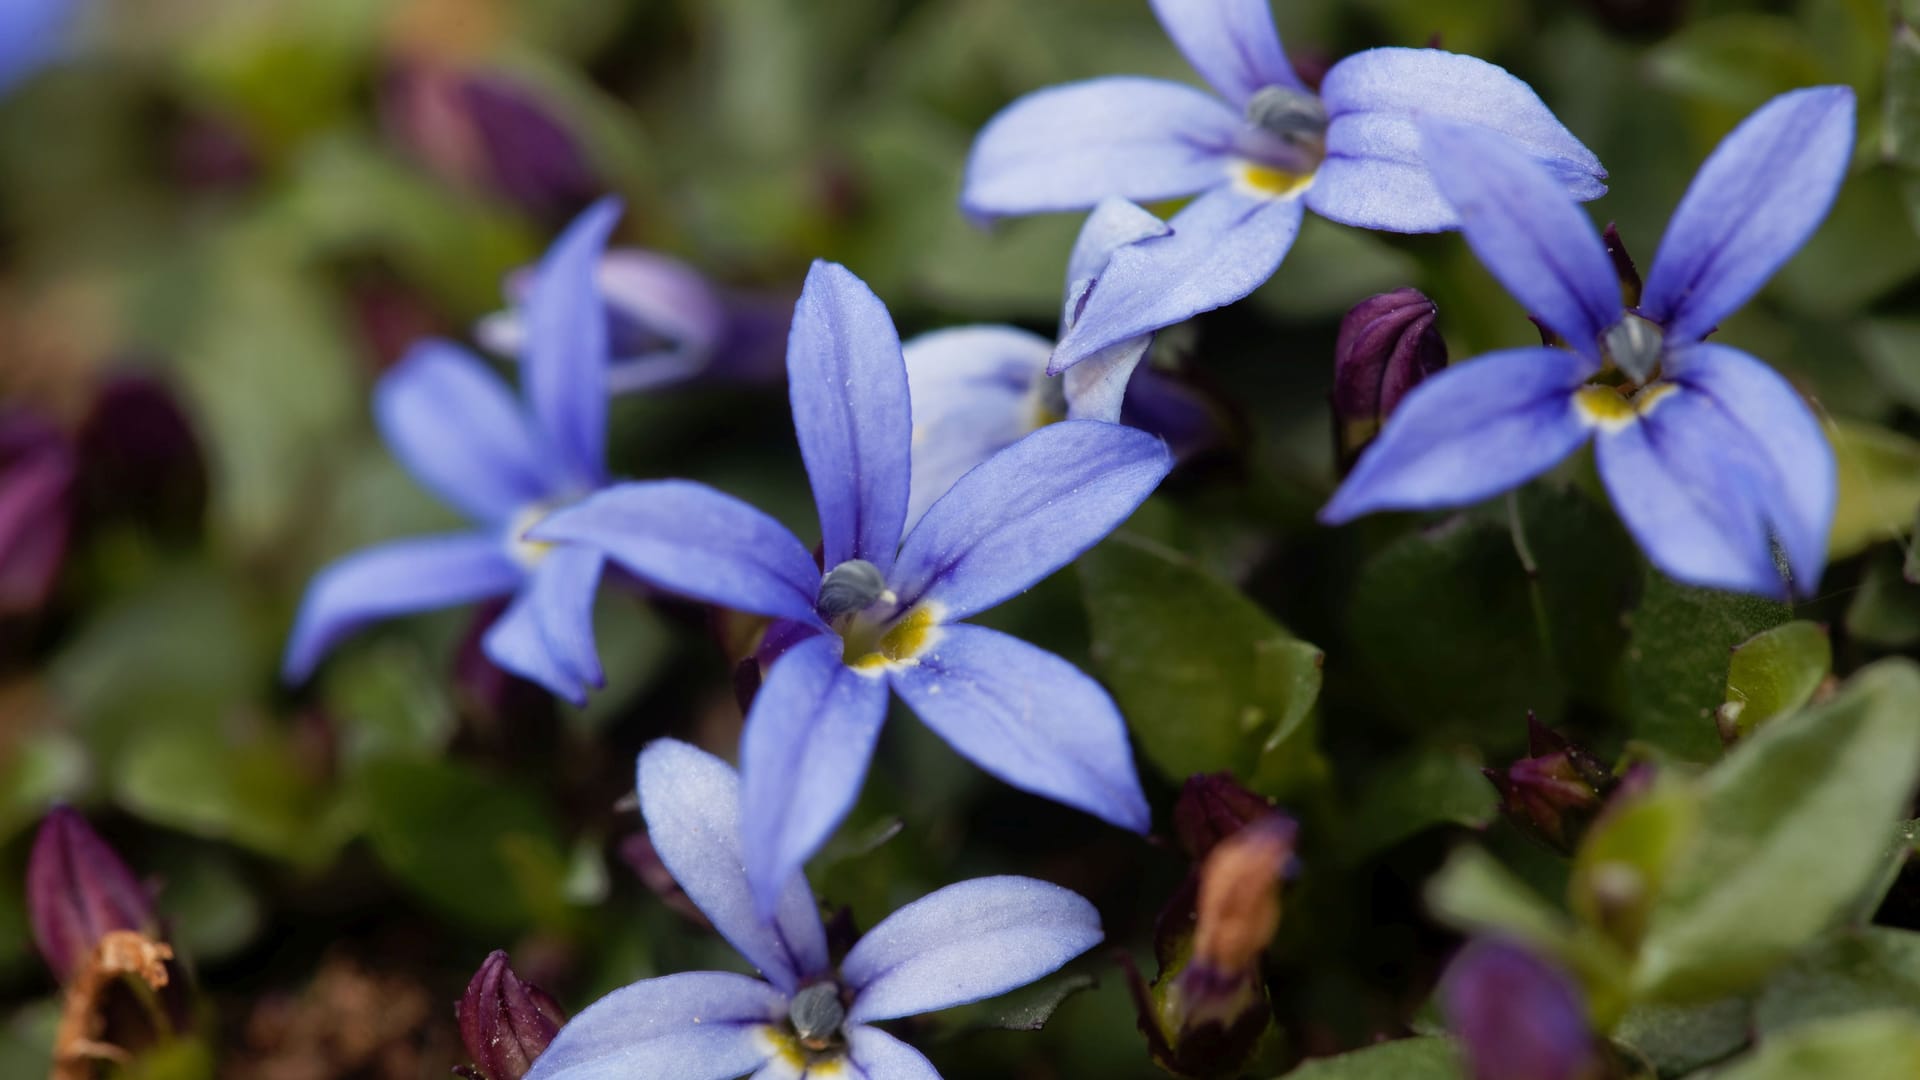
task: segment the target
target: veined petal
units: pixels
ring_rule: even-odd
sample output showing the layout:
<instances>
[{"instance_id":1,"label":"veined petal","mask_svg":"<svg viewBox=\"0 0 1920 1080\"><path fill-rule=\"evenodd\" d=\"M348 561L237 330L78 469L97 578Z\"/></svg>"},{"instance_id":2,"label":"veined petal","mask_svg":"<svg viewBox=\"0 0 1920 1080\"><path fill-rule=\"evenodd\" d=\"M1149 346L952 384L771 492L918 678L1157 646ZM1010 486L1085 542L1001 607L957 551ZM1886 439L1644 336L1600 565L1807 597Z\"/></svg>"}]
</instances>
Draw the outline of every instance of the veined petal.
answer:
<instances>
[{"instance_id":1,"label":"veined petal","mask_svg":"<svg viewBox=\"0 0 1920 1080\"><path fill-rule=\"evenodd\" d=\"M550 692L576 705L584 705L589 690L606 684L594 641L592 613L603 564L601 553L588 547L565 545L548 552L529 575L518 596L488 630L482 643L485 654L503 669L545 686Z\"/></svg>"},{"instance_id":2,"label":"veined petal","mask_svg":"<svg viewBox=\"0 0 1920 1080\"><path fill-rule=\"evenodd\" d=\"M1772 477L1759 492L1766 520L1786 553L1796 589L1803 595L1811 595L1819 583L1837 498L1837 470L1834 453L1816 417L1790 383L1767 365L1745 353L1726 346L1700 344L1668 358L1668 376L1714 402L1749 437L1752 451L1771 465Z\"/></svg>"},{"instance_id":3,"label":"veined petal","mask_svg":"<svg viewBox=\"0 0 1920 1080\"><path fill-rule=\"evenodd\" d=\"M969 470L1040 424L1031 390L1036 379L1043 376L1054 343L1028 331L1006 326L969 326L935 331L910 339L903 348L912 404L911 494L905 527L910 530L930 506Z\"/></svg>"},{"instance_id":4,"label":"veined petal","mask_svg":"<svg viewBox=\"0 0 1920 1080\"><path fill-rule=\"evenodd\" d=\"M743 975L715 972L688 972L645 980L612 992L569 1021L534 1062L525 1080L733 1080L760 1067L773 1053L766 1029L785 1021L787 996L766 983Z\"/></svg>"},{"instance_id":5,"label":"veined petal","mask_svg":"<svg viewBox=\"0 0 1920 1080\"><path fill-rule=\"evenodd\" d=\"M1060 377L1064 379L1069 418L1119 423L1127 392L1138 366L1153 344L1153 334L1127 339L1099 351L1068 368Z\"/></svg>"},{"instance_id":6,"label":"veined petal","mask_svg":"<svg viewBox=\"0 0 1920 1080\"><path fill-rule=\"evenodd\" d=\"M1421 131L1434 183L1459 213L1463 234L1481 261L1524 306L1577 351L1597 361L1601 354L1600 337L1623 313L1619 280L1600 238L1580 206L1510 138L1484 128L1444 122L1422 122Z\"/></svg>"},{"instance_id":7,"label":"veined petal","mask_svg":"<svg viewBox=\"0 0 1920 1080\"><path fill-rule=\"evenodd\" d=\"M860 1074L853 1080L942 1080L933 1066L919 1051L879 1029L860 1025L848 1025L847 1032L851 1065Z\"/></svg>"},{"instance_id":8,"label":"veined petal","mask_svg":"<svg viewBox=\"0 0 1920 1080\"><path fill-rule=\"evenodd\" d=\"M847 1021L860 1024L925 1013L996 996L1045 976L1100 942L1104 937L1098 912L1084 897L1059 886L1025 877L1001 876L975 879L948 886L900 908L860 938L841 965L842 978L856 993Z\"/></svg>"},{"instance_id":9,"label":"veined petal","mask_svg":"<svg viewBox=\"0 0 1920 1080\"><path fill-rule=\"evenodd\" d=\"M1135 77L1108 77L1043 89L1020 98L992 118L976 137L966 168L961 205L971 215L988 217L1089 208L1110 195L1144 202L1189 195L1222 183L1228 158L1244 119L1234 108L1194 88L1167 81Z\"/></svg>"},{"instance_id":10,"label":"veined petal","mask_svg":"<svg viewBox=\"0 0 1920 1080\"><path fill-rule=\"evenodd\" d=\"M1757 291L1806 241L1827 214L1846 175L1854 140L1854 93L1846 86L1799 89L1776 97L1737 127L1704 163L1675 212L1648 274L1641 308L1648 317L1665 325L1670 343L1680 344L1698 340Z\"/></svg>"},{"instance_id":11,"label":"veined petal","mask_svg":"<svg viewBox=\"0 0 1920 1080\"><path fill-rule=\"evenodd\" d=\"M508 387L482 362L453 343L430 340L414 346L376 385L373 400L374 417L388 445L413 476L446 502L480 523L502 523L550 493L553 481L540 442Z\"/></svg>"},{"instance_id":12,"label":"veined petal","mask_svg":"<svg viewBox=\"0 0 1920 1080\"><path fill-rule=\"evenodd\" d=\"M606 197L581 214L555 242L537 268L526 306L527 349L521 370L526 397L548 443L558 452L572 483L584 489L605 483L605 447L607 418L608 326L595 271L622 208L618 200Z\"/></svg>"},{"instance_id":13,"label":"veined petal","mask_svg":"<svg viewBox=\"0 0 1920 1080\"><path fill-rule=\"evenodd\" d=\"M1443 370L1413 388L1319 516L1324 523L1337 525L1375 511L1394 509L1434 509L1468 504L1510 489L1548 469L1580 445L1589 436L1576 411L1574 393L1593 366L1579 355L1556 349L1526 348L1493 353Z\"/></svg>"},{"instance_id":14,"label":"veined petal","mask_svg":"<svg viewBox=\"0 0 1920 1080\"><path fill-rule=\"evenodd\" d=\"M389 617L471 602L512 592L522 583L523 570L507 556L498 537L484 534L450 534L396 541L351 554L321 570L308 587L283 658L282 677L289 682L303 681L333 645L371 621Z\"/></svg>"},{"instance_id":15,"label":"veined petal","mask_svg":"<svg viewBox=\"0 0 1920 1080\"><path fill-rule=\"evenodd\" d=\"M885 304L858 278L838 263L814 262L795 310L788 350L789 389L795 428L819 512L826 567L859 557L887 572L900 540L909 497L912 409L900 342Z\"/></svg>"},{"instance_id":16,"label":"veined petal","mask_svg":"<svg viewBox=\"0 0 1920 1080\"><path fill-rule=\"evenodd\" d=\"M1073 559L1126 519L1171 470L1171 457L1162 441L1136 429L1093 421L1064 421L1037 430L966 474L927 513L904 542L891 582L906 608L926 599L939 603L945 620L960 620L1019 593Z\"/></svg>"},{"instance_id":17,"label":"veined petal","mask_svg":"<svg viewBox=\"0 0 1920 1080\"><path fill-rule=\"evenodd\" d=\"M1299 90L1304 88L1286 58L1267 0L1153 0L1152 6L1163 27L1190 64L1228 101L1242 109L1255 92L1270 85Z\"/></svg>"},{"instance_id":18,"label":"veined petal","mask_svg":"<svg viewBox=\"0 0 1920 1080\"><path fill-rule=\"evenodd\" d=\"M1707 395L1676 386L1655 406L1613 430L1602 430L1596 440L1596 464L1621 518L1653 564L1673 579L1689 584L1785 598L1788 586L1773 560L1766 519L1767 486L1774 478L1766 456L1734 419Z\"/></svg>"},{"instance_id":19,"label":"veined petal","mask_svg":"<svg viewBox=\"0 0 1920 1080\"><path fill-rule=\"evenodd\" d=\"M721 760L685 743L663 738L648 745L639 757L637 770L639 799L651 842L675 880L724 937L777 988L789 992L830 966L825 937L812 891L803 875L793 875L780 893L776 916L767 918L756 912L742 854L742 799L740 778Z\"/></svg>"},{"instance_id":20,"label":"veined petal","mask_svg":"<svg viewBox=\"0 0 1920 1080\"><path fill-rule=\"evenodd\" d=\"M1229 185L1205 193L1170 220L1171 235L1144 240L1118 249L1079 305L1079 313L1055 350L1050 370L1059 372L1111 346L1156 331L1244 297L1272 276L1296 238L1304 207L1298 198L1251 195Z\"/></svg>"},{"instance_id":21,"label":"veined petal","mask_svg":"<svg viewBox=\"0 0 1920 1080\"><path fill-rule=\"evenodd\" d=\"M1489 128L1514 140L1576 199L1587 200L1603 195L1606 172L1594 154L1567 130L1527 84L1500 67L1472 57L1432 49L1378 48L1350 55L1332 66L1322 84L1321 95L1328 112L1327 157L1305 199L1315 212L1344 224L1401 232L1431 232L1455 227L1458 219L1429 176L1414 122L1424 116Z\"/></svg>"},{"instance_id":22,"label":"veined petal","mask_svg":"<svg viewBox=\"0 0 1920 1080\"><path fill-rule=\"evenodd\" d=\"M1105 269L1114 252L1127 245L1149 238L1170 235L1171 227L1152 213L1122 198L1112 197L1101 200L1089 214L1076 238L1068 263L1066 296L1060 325L1064 331L1075 319L1085 292Z\"/></svg>"},{"instance_id":23,"label":"veined petal","mask_svg":"<svg viewBox=\"0 0 1920 1080\"><path fill-rule=\"evenodd\" d=\"M747 716L741 743L743 796L742 851L756 905L766 912L852 808L864 779L887 708L888 692L883 679L856 671L841 661L841 640L834 634L821 634L790 647L772 664Z\"/></svg>"},{"instance_id":24,"label":"veined petal","mask_svg":"<svg viewBox=\"0 0 1920 1080\"><path fill-rule=\"evenodd\" d=\"M967 624L949 624L914 664L895 668L888 676L897 691L923 721L964 756L1011 785L1092 814L1117 826L1144 833L1150 825L1150 812L1138 780L1123 718L1103 687L1065 660L1003 633Z\"/></svg>"},{"instance_id":25,"label":"veined petal","mask_svg":"<svg viewBox=\"0 0 1920 1080\"><path fill-rule=\"evenodd\" d=\"M813 608L821 577L811 555L782 525L744 502L695 482L672 480L619 484L542 519L527 535L541 542L580 544L599 551L630 572L656 586L698 600L743 611L822 625Z\"/></svg>"}]
</instances>

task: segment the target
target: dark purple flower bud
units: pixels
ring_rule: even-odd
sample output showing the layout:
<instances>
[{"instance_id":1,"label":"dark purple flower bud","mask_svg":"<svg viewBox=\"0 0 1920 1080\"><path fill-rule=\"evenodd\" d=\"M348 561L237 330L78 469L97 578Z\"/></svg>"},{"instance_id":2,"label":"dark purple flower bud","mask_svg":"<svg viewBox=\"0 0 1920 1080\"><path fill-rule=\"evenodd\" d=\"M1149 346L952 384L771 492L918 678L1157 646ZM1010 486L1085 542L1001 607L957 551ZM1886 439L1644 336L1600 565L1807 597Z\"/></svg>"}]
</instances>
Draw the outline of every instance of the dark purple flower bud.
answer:
<instances>
[{"instance_id":1,"label":"dark purple flower bud","mask_svg":"<svg viewBox=\"0 0 1920 1080\"><path fill-rule=\"evenodd\" d=\"M144 374L123 373L104 381L78 434L83 500L89 520L130 519L154 531L179 535L197 533L203 520L208 498L208 478L203 453L192 426L173 393L161 380Z\"/></svg>"},{"instance_id":2,"label":"dark purple flower bud","mask_svg":"<svg viewBox=\"0 0 1920 1080\"><path fill-rule=\"evenodd\" d=\"M497 950L489 955L474 975L456 1009L462 1040L478 1074L488 1080L521 1080L567 1020L556 1002L542 990L516 977L503 950Z\"/></svg>"},{"instance_id":3,"label":"dark purple flower bud","mask_svg":"<svg viewBox=\"0 0 1920 1080\"><path fill-rule=\"evenodd\" d=\"M1447 365L1446 345L1433 326L1438 311L1430 299L1410 287L1364 299L1344 316L1336 341L1333 408L1337 425L1336 437L1342 460L1350 462L1373 436L1414 386Z\"/></svg>"},{"instance_id":4,"label":"dark purple flower bud","mask_svg":"<svg viewBox=\"0 0 1920 1080\"><path fill-rule=\"evenodd\" d=\"M537 213L560 215L579 207L598 193L597 180L576 137L532 88L498 72L470 71L422 59L402 62L387 76L381 109L392 134L450 183L500 196Z\"/></svg>"},{"instance_id":5,"label":"dark purple flower bud","mask_svg":"<svg viewBox=\"0 0 1920 1080\"><path fill-rule=\"evenodd\" d=\"M1515 762L1505 770L1482 770L1501 795L1501 808L1506 817L1518 827L1564 853L1571 854L1619 780L1589 752L1542 725L1529 714L1529 756Z\"/></svg>"},{"instance_id":6,"label":"dark purple flower bud","mask_svg":"<svg viewBox=\"0 0 1920 1080\"><path fill-rule=\"evenodd\" d=\"M1619 280L1623 307L1630 309L1638 307L1643 289L1643 284L1635 262L1627 250L1615 223L1609 223L1603 233L1603 244Z\"/></svg>"},{"instance_id":7,"label":"dark purple flower bud","mask_svg":"<svg viewBox=\"0 0 1920 1080\"><path fill-rule=\"evenodd\" d=\"M0 414L0 617L33 613L46 604L65 559L72 522L72 499L76 467L73 449L63 434L51 423L31 413L16 411Z\"/></svg>"},{"instance_id":8,"label":"dark purple flower bud","mask_svg":"<svg viewBox=\"0 0 1920 1080\"><path fill-rule=\"evenodd\" d=\"M1173 808L1173 823L1176 835L1183 851L1196 862L1205 859L1219 842L1273 812L1273 805L1268 799L1245 788L1228 772L1192 775L1184 784Z\"/></svg>"},{"instance_id":9,"label":"dark purple flower bud","mask_svg":"<svg viewBox=\"0 0 1920 1080\"><path fill-rule=\"evenodd\" d=\"M153 932L156 920L149 893L128 865L100 838L77 811L58 806L47 815L35 839L27 867L26 890L28 912L36 945L55 976L64 982L84 967L96 946L112 931Z\"/></svg>"},{"instance_id":10,"label":"dark purple flower bud","mask_svg":"<svg viewBox=\"0 0 1920 1080\"><path fill-rule=\"evenodd\" d=\"M1606 1060L1588 1023L1580 989L1568 976L1514 944L1495 940L1475 940L1458 952L1440 981L1439 999L1448 1024L1461 1040L1473 1080L1596 1080L1606 1074Z\"/></svg>"}]
</instances>

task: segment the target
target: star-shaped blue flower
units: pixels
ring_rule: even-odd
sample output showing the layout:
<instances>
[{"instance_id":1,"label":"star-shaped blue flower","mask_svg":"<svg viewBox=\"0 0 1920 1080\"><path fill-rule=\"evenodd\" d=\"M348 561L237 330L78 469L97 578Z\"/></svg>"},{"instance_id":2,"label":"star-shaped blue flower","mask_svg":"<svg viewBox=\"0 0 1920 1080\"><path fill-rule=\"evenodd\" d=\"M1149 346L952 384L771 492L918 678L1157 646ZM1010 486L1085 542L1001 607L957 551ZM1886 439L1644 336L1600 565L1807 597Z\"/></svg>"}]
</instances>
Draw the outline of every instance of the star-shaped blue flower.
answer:
<instances>
[{"instance_id":1,"label":"star-shaped blue flower","mask_svg":"<svg viewBox=\"0 0 1920 1080\"><path fill-rule=\"evenodd\" d=\"M486 364L451 342L429 341L417 345L378 383L374 398L375 418L389 446L420 482L479 525L476 531L392 542L347 556L318 573L308 590L284 654L283 677L303 681L336 643L369 621L510 594L515 599L484 636L483 649L496 664L578 704L604 680L594 645L591 612L604 561L593 549L528 540L526 531L549 513L605 485L607 327L593 279L594 269L620 211L617 203L606 199L579 216L546 255L529 304L521 402Z\"/></svg>"},{"instance_id":2,"label":"star-shaped blue flower","mask_svg":"<svg viewBox=\"0 0 1920 1080\"><path fill-rule=\"evenodd\" d=\"M1588 218L1527 156L1497 135L1434 122L1422 128L1436 179L1461 212L1465 237L1496 278L1568 347L1506 350L1442 371L1410 393L1320 516L1334 524L1377 510L1438 508L1470 503L1518 485L1549 468L1591 438L1602 479L1625 524L1655 565L1679 581L1759 594L1789 596L1772 551L1777 541L1797 592L1811 594L1821 575L1836 496L1834 455L1815 417L1785 379L1743 351L1702 341L1804 243L1827 213L1846 174L1854 138L1854 97L1846 87L1817 87L1783 94L1750 116L1710 155L1679 205L1657 253L1637 307L1625 308L1617 275Z\"/></svg>"},{"instance_id":3,"label":"star-shaped blue flower","mask_svg":"<svg viewBox=\"0 0 1920 1080\"><path fill-rule=\"evenodd\" d=\"M1134 428L1087 419L1042 427L968 472L906 533L911 415L901 347L886 307L856 276L836 264L816 262L797 306L787 355L794 424L819 512L825 574L805 545L765 513L702 485L677 480L618 485L550 518L533 531L534 538L594 547L643 580L696 599L774 618L762 655L776 654L746 719L741 751L744 786L743 847L749 878L764 909L849 811L867 769L893 689L957 751L1007 782L1141 832L1150 822L1119 712L1100 685L1063 660L1005 634L960 622L1021 592L1078 556L1132 513L1172 467L1162 440Z\"/></svg>"},{"instance_id":4,"label":"star-shaped blue flower","mask_svg":"<svg viewBox=\"0 0 1920 1080\"><path fill-rule=\"evenodd\" d=\"M1199 195L1170 221L1170 235L1122 250L1082 306L1082 317L1058 345L1051 368L1060 372L1122 341L1240 299L1271 277L1297 236L1305 208L1343 224L1397 232L1426 232L1456 228L1459 220L1428 174L1415 124L1419 117L1447 118L1500 132L1518 143L1576 199L1602 195L1605 170L1524 82L1486 61L1433 49L1379 48L1351 55L1330 68L1317 94L1307 89L1287 61L1266 0L1153 0L1153 8L1170 37L1219 97L1177 83L1137 77L1108 77L1041 90L1009 105L981 131L971 152L960 202L977 218L1090 208L1109 195L1144 202Z\"/></svg>"},{"instance_id":5,"label":"star-shaped blue flower","mask_svg":"<svg viewBox=\"0 0 1920 1080\"><path fill-rule=\"evenodd\" d=\"M762 912L742 871L740 781L722 761L685 743L661 739L641 753L637 787L651 842L669 871L714 927L764 978L721 972L689 972L648 979L613 992L571 1020L535 1062L525 1080L726 1080L750 1074L765 1080L842 1077L870 1080L939 1080L925 1056L872 1024L994 997L1045 976L1103 939L1099 914L1083 897L1051 883L1011 876L980 878L943 888L899 909L860 938L837 967L831 962L818 908L804 874L790 878L772 910Z\"/></svg>"}]
</instances>

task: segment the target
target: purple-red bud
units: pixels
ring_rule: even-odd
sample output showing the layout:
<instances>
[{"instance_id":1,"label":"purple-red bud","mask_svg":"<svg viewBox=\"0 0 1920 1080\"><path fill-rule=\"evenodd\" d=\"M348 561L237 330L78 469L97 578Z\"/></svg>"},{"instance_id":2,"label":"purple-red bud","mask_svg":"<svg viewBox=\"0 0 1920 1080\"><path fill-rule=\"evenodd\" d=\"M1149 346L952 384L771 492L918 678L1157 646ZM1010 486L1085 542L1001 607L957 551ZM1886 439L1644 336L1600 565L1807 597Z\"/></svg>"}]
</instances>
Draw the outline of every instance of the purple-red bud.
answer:
<instances>
[{"instance_id":1,"label":"purple-red bud","mask_svg":"<svg viewBox=\"0 0 1920 1080\"><path fill-rule=\"evenodd\" d=\"M1173 825L1182 850L1194 861L1203 861L1219 842L1273 812L1273 805L1268 799L1245 788L1228 772L1193 775L1185 782L1173 808Z\"/></svg>"},{"instance_id":2,"label":"purple-red bud","mask_svg":"<svg viewBox=\"0 0 1920 1080\"><path fill-rule=\"evenodd\" d=\"M473 1061L474 1069L486 1080L521 1080L567 1020L562 1011L548 994L514 974L505 951L497 950L489 955L474 975L456 1009L462 1040Z\"/></svg>"},{"instance_id":3,"label":"purple-red bud","mask_svg":"<svg viewBox=\"0 0 1920 1080\"><path fill-rule=\"evenodd\" d=\"M73 517L72 502L77 463L73 448L56 426L32 413L17 411L0 414L0 617L33 613L43 607L51 595L66 555Z\"/></svg>"},{"instance_id":4,"label":"purple-red bud","mask_svg":"<svg viewBox=\"0 0 1920 1080\"><path fill-rule=\"evenodd\" d=\"M1518 760L1504 770L1482 770L1500 794L1502 813L1519 828L1566 854L1571 854L1619 781L1592 754L1544 726L1529 715L1529 756Z\"/></svg>"},{"instance_id":5,"label":"purple-red bud","mask_svg":"<svg viewBox=\"0 0 1920 1080\"><path fill-rule=\"evenodd\" d=\"M189 534L200 529L208 498L207 472L200 443L186 414L167 385L153 376L124 372L104 380L77 435L85 504L90 518L125 517L156 531Z\"/></svg>"},{"instance_id":6,"label":"purple-red bud","mask_svg":"<svg viewBox=\"0 0 1920 1080\"><path fill-rule=\"evenodd\" d=\"M130 868L76 811L58 806L47 815L35 839L27 867L26 892L28 914L37 947L57 978L64 982L85 966L97 945L112 931L132 931L147 934L155 930L155 914L148 890Z\"/></svg>"},{"instance_id":7,"label":"purple-red bud","mask_svg":"<svg viewBox=\"0 0 1920 1080\"><path fill-rule=\"evenodd\" d=\"M384 87L382 111L393 134L446 180L491 193L538 213L563 214L583 205L597 193L596 178L576 137L534 90L505 75L421 59L402 62L390 75Z\"/></svg>"},{"instance_id":8,"label":"purple-red bud","mask_svg":"<svg viewBox=\"0 0 1920 1080\"><path fill-rule=\"evenodd\" d=\"M1374 435L1412 388L1447 365L1446 344L1434 327L1437 311L1432 301L1415 289L1404 288L1368 298L1351 309L1342 320L1335 346L1335 375L1332 403L1337 426L1336 435L1343 460L1351 461Z\"/></svg>"},{"instance_id":9,"label":"purple-red bud","mask_svg":"<svg viewBox=\"0 0 1920 1080\"><path fill-rule=\"evenodd\" d=\"M1596 1080L1607 1072L1606 1058L1589 1026L1580 989L1568 976L1515 944L1485 939L1471 942L1456 955L1441 980L1438 997L1449 1026L1460 1038L1473 1080Z\"/></svg>"}]
</instances>

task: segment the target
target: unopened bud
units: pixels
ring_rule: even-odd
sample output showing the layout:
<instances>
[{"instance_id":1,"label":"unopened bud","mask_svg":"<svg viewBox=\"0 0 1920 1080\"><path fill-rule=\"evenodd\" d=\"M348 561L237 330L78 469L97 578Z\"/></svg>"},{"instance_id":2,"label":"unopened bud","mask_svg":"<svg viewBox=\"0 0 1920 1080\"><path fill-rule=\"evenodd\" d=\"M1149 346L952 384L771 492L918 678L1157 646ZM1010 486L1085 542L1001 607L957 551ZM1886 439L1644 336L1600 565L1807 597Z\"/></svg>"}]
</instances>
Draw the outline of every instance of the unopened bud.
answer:
<instances>
[{"instance_id":1,"label":"unopened bud","mask_svg":"<svg viewBox=\"0 0 1920 1080\"><path fill-rule=\"evenodd\" d=\"M1413 387L1447 365L1446 345L1434 327L1437 310L1431 299L1409 287L1370 297L1351 309L1343 319L1336 340L1333 403L1339 452L1343 461L1352 462Z\"/></svg>"},{"instance_id":2,"label":"unopened bud","mask_svg":"<svg viewBox=\"0 0 1920 1080\"><path fill-rule=\"evenodd\" d=\"M1193 775L1185 782L1174 806L1172 815L1175 832L1183 851L1194 861L1204 860L1218 843L1273 812L1273 805L1268 799L1245 788L1228 772Z\"/></svg>"},{"instance_id":3,"label":"unopened bud","mask_svg":"<svg viewBox=\"0 0 1920 1080\"><path fill-rule=\"evenodd\" d=\"M383 88L382 112L393 135L447 181L506 198L536 213L565 213L582 205L596 193L596 180L579 141L553 109L529 86L498 72L465 70L455 65L415 57L394 70Z\"/></svg>"},{"instance_id":4,"label":"unopened bud","mask_svg":"<svg viewBox=\"0 0 1920 1080\"><path fill-rule=\"evenodd\" d=\"M1596 1080L1606 1074L1606 1060L1587 1021L1580 989L1568 976L1517 945L1495 940L1476 940L1460 950L1443 976L1438 993L1449 1026L1460 1038L1473 1080Z\"/></svg>"},{"instance_id":5,"label":"unopened bud","mask_svg":"<svg viewBox=\"0 0 1920 1080\"><path fill-rule=\"evenodd\" d=\"M32 614L49 600L66 557L73 513L72 502L76 465L73 449L57 427L34 414L19 411L0 414L0 616Z\"/></svg>"},{"instance_id":6,"label":"unopened bud","mask_svg":"<svg viewBox=\"0 0 1920 1080\"><path fill-rule=\"evenodd\" d=\"M477 1072L485 1080L521 1080L567 1021L557 1003L539 988L516 977L504 951L498 950L489 955L474 975L456 1009L462 1040Z\"/></svg>"},{"instance_id":7,"label":"unopened bud","mask_svg":"<svg viewBox=\"0 0 1920 1080\"><path fill-rule=\"evenodd\" d=\"M155 377L127 372L110 378L100 387L91 410L77 433L83 491L89 518L125 518L157 532L188 536L199 529L207 505L208 482L204 456L192 426L171 388Z\"/></svg>"},{"instance_id":8,"label":"unopened bud","mask_svg":"<svg viewBox=\"0 0 1920 1080\"><path fill-rule=\"evenodd\" d=\"M1501 796L1501 811L1517 827L1566 854L1571 854L1618 781L1592 754L1545 727L1529 715L1529 754L1504 770L1482 770Z\"/></svg>"},{"instance_id":9,"label":"unopened bud","mask_svg":"<svg viewBox=\"0 0 1920 1080\"><path fill-rule=\"evenodd\" d=\"M83 967L101 941L114 931L152 932L156 921L149 893L131 869L76 811L58 806L48 814L36 837L27 867L26 900L35 943L56 977L65 982Z\"/></svg>"}]
</instances>

